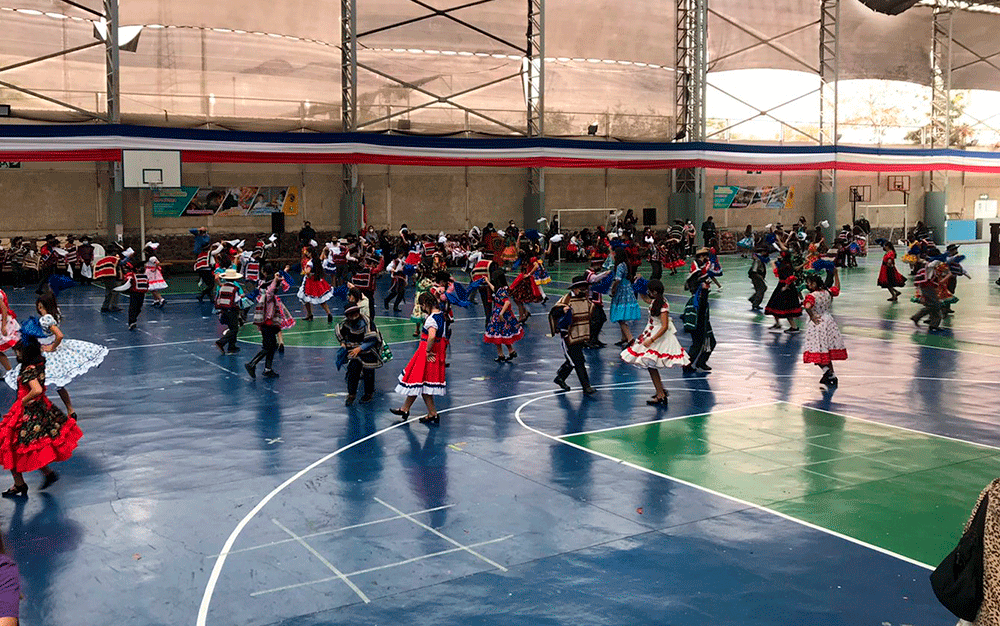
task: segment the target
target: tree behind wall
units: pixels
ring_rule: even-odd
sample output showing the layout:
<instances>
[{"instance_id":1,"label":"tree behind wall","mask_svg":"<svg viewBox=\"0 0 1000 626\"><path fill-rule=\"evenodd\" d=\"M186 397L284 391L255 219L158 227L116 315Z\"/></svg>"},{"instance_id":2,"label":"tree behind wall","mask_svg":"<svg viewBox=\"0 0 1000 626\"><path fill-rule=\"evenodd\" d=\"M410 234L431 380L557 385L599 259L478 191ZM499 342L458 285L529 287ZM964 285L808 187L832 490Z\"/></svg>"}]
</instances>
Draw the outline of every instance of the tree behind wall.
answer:
<instances>
[{"instance_id":1,"label":"tree behind wall","mask_svg":"<svg viewBox=\"0 0 1000 626\"><path fill-rule=\"evenodd\" d=\"M966 110L968 94L962 91L954 91L951 95L951 103L950 118L951 134L949 147L962 148L978 145L978 140L974 137L975 131L972 125L960 121ZM933 139L934 145L944 145L944 139L943 132L934 128L932 124L928 123L922 127L914 130L906 135L906 140L919 145L929 145Z\"/></svg>"}]
</instances>

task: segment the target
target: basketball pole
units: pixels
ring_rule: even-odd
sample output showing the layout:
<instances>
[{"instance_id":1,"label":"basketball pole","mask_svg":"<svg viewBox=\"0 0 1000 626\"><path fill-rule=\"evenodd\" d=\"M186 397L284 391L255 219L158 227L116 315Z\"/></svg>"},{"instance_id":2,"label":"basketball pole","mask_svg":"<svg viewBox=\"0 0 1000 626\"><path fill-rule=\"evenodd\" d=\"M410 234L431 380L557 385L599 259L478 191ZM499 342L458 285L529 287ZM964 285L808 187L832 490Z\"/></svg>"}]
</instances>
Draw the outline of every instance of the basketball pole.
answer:
<instances>
[{"instance_id":1,"label":"basketball pole","mask_svg":"<svg viewBox=\"0 0 1000 626\"><path fill-rule=\"evenodd\" d=\"M146 235L145 214L145 202L140 201L139 214L140 212L140 240L139 244L141 247L141 258L144 262L147 260L145 250ZM152 203L152 187L149 187L149 202ZM142 195L146 195L145 190Z\"/></svg>"}]
</instances>

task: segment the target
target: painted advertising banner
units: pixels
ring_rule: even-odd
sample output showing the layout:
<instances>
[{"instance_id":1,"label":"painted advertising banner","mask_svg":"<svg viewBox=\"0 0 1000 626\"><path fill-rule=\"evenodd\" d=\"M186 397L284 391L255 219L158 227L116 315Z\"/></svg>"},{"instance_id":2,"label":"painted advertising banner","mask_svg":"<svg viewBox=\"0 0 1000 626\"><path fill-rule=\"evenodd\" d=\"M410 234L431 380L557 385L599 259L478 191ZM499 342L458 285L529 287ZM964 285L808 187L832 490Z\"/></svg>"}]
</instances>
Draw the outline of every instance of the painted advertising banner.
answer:
<instances>
[{"instance_id":1,"label":"painted advertising banner","mask_svg":"<svg viewBox=\"0 0 1000 626\"><path fill-rule=\"evenodd\" d=\"M714 186L713 209L763 208L774 209L793 208L794 202L794 188L789 186L757 186L753 187L741 186Z\"/></svg>"},{"instance_id":2,"label":"painted advertising banner","mask_svg":"<svg viewBox=\"0 0 1000 626\"><path fill-rule=\"evenodd\" d=\"M299 210L299 195L297 186L286 187L185 187L174 189L158 189L153 192L152 208L154 217L216 216L268 216L278 211L290 216L297 215Z\"/></svg>"}]
</instances>

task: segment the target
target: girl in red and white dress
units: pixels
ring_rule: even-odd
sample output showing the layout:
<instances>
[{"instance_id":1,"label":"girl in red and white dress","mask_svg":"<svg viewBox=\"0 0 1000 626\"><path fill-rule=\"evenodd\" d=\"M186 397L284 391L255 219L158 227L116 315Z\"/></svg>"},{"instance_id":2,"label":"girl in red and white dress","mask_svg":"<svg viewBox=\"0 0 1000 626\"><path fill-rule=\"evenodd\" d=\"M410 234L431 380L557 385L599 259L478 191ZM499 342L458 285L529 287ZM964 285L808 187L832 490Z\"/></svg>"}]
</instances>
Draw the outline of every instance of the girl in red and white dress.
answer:
<instances>
[{"instance_id":1,"label":"girl in red and white dress","mask_svg":"<svg viewBox=\"0 0 1000 626\"><path fill-rule=\"evenodd\" d=\"M320 305L326 313L328 323L333 323L333 316L327 302L333 295L333 289L326 280L319 252L313 249L309 260L303 262L302 268L303 278L302 283L298 292L298 297L303 304L306 314L302 321L313 321L312 305Z\"/></svg>"},{"instance_id":2,"label":"girl in red and white dress","mask_svg":"<svg viewBox=\"0 0 1000 626\"><path fill-rule=\"evenodd\" d=\"M804 342L803 363L815 363L825 372L819 383L831 387L837 386L838 382L832 362L847 359L848 355L842 335L830 311L832 298L840 294L839 272L833 270L834 284L827 290L824 279L818 274L811 274L806 277L806 284L810 292L805 298L803 306L811 321L807 326Z\"/></svg>"},{"instance_id":3,"label":"girl in red and white dress","mask_svg":"<svg viewBox=\"0 0 1000 626\"><path fill-rule=\"evenodd\" d=\"M6 293L0 288L0 367L3 367L5 371L10 370L12 366L5 352L16 344L20 338L19 330L20 326L14 313L10 308Z\"/></svg>"},{"instance_id":4,"label":"girl in red and white dress","mask_svg":"<svg viewBox=\"0 0 1000 626\"><path fill-rule=\"evenodd\" d=\"M417 302L427 317L424 322L419 346L399 377L399 382L395 389L396 393L406 397L402 407L397 409L389 409L392 414L400 416L404 421L408 419L410 409L418 396L422 396L427 407L428 414L420 419L421 423L436 424L440 422L433 399L435 395L444 395L446 391L446 374L445 361L447 345L447 319L440 309L438 297L430 293L422 293Z\"/></svg>"},{"instance_id":5,"label":"girl in red and white dress","mask_svg":"<svg viewBox=\"0 0 1000 626\"><path fill-rule=\"evenodd\" d=\"M621 352L621 358L624 362L640 368L645 368L649 373L656 392L652 399L646 402L650 405L666 405L669 393L664 389L658 368L689 365L689 357L676 338L676 330L669 316L669 307L664 298L664 287L660 280L652 279L647 282L647 294L642 296L650 305L650 315L646 328L634 341Z\"/></svg>"},{"instance_id":6,"label":"girl in red and white dress","mask_svg":"<svg viewBox=\"0 0 1000 626\"><path fill-rule=\"evenodd\" d=\"M906 279L896 268L895 264L896 256L896 252L891 242L885 241L883 245L884 254L879 275L877 281L878 286L887 289L890 293L889 302L898 302L898 296L902 293L896 288L905 286Z\"/></svg>"},{"instance_id":7,"label":"girl in red and white dress","mask_svg":"<svg viewBox=\"0 0 1000 626\"><path fill-rule=\"evenodd\" d=\"M159 307L163 307L167 302L159 292L163 290L167 289L168 285L163 276L162 271L162 267L155 254L160 244L155 242L151 242L146 244L145 250L147 258L144 268L144 272L147 278L149 285L148 290L154 301L152 306Z\"/></svg>"}]
</instances>

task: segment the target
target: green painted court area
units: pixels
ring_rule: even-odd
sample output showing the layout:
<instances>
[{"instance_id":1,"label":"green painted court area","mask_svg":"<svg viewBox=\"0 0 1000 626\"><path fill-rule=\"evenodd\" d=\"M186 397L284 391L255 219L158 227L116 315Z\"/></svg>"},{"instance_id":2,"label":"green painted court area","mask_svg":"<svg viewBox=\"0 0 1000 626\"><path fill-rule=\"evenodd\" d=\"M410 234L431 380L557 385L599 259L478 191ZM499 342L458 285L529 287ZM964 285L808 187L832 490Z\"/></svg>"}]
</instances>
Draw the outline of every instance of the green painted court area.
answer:
<instances>
[{"instance_id":1,"label":"green painted court area","mask_svg":"<svg viewBox=\"0 0 1000 626\"><path fill-rule=\"evenodd\" d=\"M320 310L315 319L309 323L299 319L294 327L281 333L287 347L324 347L339 348L340 345L336 335L336 327L344 319L335 315L333 324L327 323L325 314ZM417 326L407 318L376 318L376 322L385 342L390 344L417 341L412 335ZM252 324L245 324L239 332L239 341L246 343L257 344L261 342L259 330Z\"/></svg>"},{"instance_id":2,"label":"green painted court area","mask_svg":"<svg viewBox=\"0 0 1000 626\"><path fill-rule=\"evenodd\" d=\"M780 402L773 405L719 412L562 437L565 441L795 518L885 549L929 565L936 565L953 547L979 491L1000 473L1000 450L846 417L820 410Z\"/></svg>"}]
</instances>

